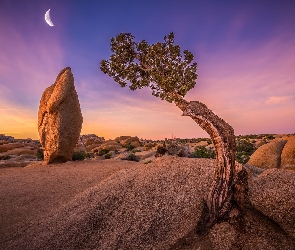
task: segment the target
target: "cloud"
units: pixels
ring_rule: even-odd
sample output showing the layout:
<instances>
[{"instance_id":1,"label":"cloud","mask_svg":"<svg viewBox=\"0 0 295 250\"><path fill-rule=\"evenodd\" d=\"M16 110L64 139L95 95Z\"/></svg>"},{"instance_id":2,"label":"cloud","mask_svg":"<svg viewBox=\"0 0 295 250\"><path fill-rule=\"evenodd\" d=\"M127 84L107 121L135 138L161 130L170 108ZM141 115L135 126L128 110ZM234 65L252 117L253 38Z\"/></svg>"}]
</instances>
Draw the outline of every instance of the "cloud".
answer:
<instances>
[{"instance_id":1,"label":"cloud","mask_svg":"<svg viewBox=\"0 0 295 250\"><path fill-rule=\"evenodd\" d=\"M267 105L272 104L278 104L283 103L287 100L291 99L291 96L272 96L268 98L265 102Z\"/></svg>"}]
</instances>

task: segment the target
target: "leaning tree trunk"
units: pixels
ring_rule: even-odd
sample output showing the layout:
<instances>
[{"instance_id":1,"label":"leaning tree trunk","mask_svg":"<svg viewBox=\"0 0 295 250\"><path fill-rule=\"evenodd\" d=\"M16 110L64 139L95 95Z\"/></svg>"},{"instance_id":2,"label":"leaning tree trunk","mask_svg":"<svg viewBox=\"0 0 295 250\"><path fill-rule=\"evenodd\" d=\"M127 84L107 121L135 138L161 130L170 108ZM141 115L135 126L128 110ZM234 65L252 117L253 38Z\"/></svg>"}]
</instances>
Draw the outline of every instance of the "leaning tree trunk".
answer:
<instances>
[{"instance_id":1,"label":"leaning tree trunk","mask_svg":"<svg viewBox=\"0 0 295 250\"><path fill-rule=\"evenodd\" d=\"M225 218L233 207L234 198L233 185L235 166L235 137L233 128L227 123L216 115L203 103L196 101L187 102L183 98L178 96L178 97L175 103L183 112L183 116L189 116L203 129L209 134L215 146L216 151L217 165L215 172L214 180L212 184L209 192L205 200L206 206L205 204L206 215L202 215L205 219L203 217L202 230L206 230L212 227L216 222Z\"/></svg>"}]
</instances>

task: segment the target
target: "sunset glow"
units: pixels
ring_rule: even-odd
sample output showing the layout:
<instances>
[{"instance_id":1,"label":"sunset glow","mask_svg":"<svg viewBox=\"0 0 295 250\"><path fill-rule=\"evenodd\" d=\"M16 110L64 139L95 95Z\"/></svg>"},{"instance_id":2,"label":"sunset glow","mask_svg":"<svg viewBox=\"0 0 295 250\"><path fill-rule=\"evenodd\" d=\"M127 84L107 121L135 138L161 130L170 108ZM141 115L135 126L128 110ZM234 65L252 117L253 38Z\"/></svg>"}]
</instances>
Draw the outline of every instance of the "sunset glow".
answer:
<instances>
[{"instance_id":1,"label":"sunset glow","mask_svg":"<svg viewBox=\"0 0 295 250\"><path fill-rule=\"evenodd\" d=\"M183 1L154 0L146 1L91 1L87 4L82 1L12 1L4 0L0 4L0 133L16 137L38 139L37 118L40 99L44 90L54 82L60 70L68 66L72 68L83 117L82 134L93 133L108 139L123 135L129 135L149 139L171 138L172 134L178 138L209 137L191 118L181 116L182 112L172 103L168 103L152 96L150 89L131 91L126 88L122 88L109 77L100 71L99 64L102 59L108 59L111 54L110 47L110 38L122 32L131 32L137 41L144 39L149 43L163 41L163 37L173 31L175 35L175 42L180 45L182 50L187 49L193 53L198 64L198 77L196 86L184 98L189 101L197 100L202 102L233 127L236 135L244 134L275 133L295 133L295 1L248 1L243 4L233 1L213 1L203 2L191 0ZM44 15L48 8L55 27L50 27L44 20Z\"/></svg>"}]
</instances>

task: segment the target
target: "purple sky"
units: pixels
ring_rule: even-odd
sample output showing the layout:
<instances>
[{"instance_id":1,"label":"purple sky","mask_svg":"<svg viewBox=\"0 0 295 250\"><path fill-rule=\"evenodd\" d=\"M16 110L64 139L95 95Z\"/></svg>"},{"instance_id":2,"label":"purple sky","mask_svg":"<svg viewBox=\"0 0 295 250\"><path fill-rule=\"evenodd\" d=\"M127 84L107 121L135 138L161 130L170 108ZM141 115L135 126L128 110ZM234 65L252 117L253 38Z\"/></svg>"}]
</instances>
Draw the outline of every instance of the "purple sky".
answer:
<instances>
[{"instance_id":1,"label":"purple sky","mask_svg":"<svg viewBox=\"0 0 295 250\"><path fill-rule=\"evenodd\" d=\"M171 138L172 134L179 138L210 137L191 118L181 116L182 112L174 105L153 96L148 88L132 92L127 88L122 88L109 77L100 71L99 64L102 59L108 59L111 54L110 47L110 39L122 32L131 32L137 41L144 39L149 43L163 41L163 37L173 31L175 35L175 42L180 45L182 50L187 49L193 53L198 64L198 77L196 86L185 97L187 101L198 100L205 104L234 128L236 135L245 134L274 133L295 133L295 0L239 1L158 0L98 0L94 1L58 0L0 0L0 132L18 138L29 138L38 139L37 118L40 99L44 90L54 82L60 70L68 66L72 68L84 120L81 133L94 133L107 139L122 135L136 136L148 139L158 139ZM45 12L51 8L51 17L54 27L49 26L44 19Z\"/></svg>"}]
</instances>

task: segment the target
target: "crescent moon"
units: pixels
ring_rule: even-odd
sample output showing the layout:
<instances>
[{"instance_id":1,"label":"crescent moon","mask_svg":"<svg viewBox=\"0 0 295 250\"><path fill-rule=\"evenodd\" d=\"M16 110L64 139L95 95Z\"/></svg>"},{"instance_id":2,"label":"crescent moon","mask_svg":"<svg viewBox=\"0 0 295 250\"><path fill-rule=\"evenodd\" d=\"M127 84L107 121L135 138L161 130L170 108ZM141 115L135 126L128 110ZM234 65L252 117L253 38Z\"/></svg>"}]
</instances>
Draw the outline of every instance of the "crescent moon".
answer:
<instances>
[{"instance_id":1,"label":"crescent moon","mask_svg":"<svg viewBox=\"0 0 295 250\"><path fill-rule=\"evenodd\" d=\"M50 12L49 14L50 10L50 8L45 14L45 20L47 23L48 24L51 26L55 26L54 25L51 20L50 17Z\"/></svg>"}]
</instances>

